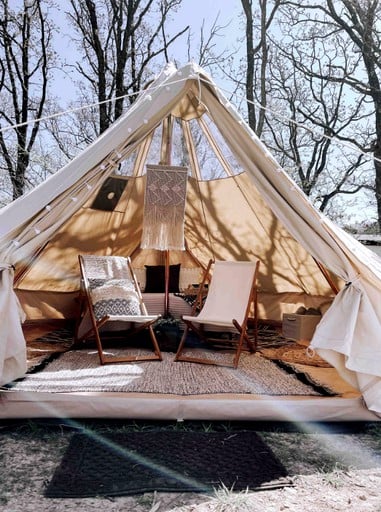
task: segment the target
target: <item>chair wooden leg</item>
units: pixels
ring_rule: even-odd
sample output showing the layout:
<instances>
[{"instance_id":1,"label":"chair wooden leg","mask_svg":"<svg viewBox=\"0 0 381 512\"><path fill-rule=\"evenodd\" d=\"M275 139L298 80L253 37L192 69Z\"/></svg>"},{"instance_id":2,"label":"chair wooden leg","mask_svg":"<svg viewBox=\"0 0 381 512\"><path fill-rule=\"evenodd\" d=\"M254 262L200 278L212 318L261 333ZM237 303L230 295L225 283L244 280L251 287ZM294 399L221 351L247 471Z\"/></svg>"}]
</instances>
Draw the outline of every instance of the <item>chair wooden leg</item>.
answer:
<instances>
[{"instance_id":1,"label":"chair wooden leg","mask_svg":"<svg viewBox=\"0 0 381 512\"><path fill-rule=\"evenodd\" d=\"M180 360L180 359L186 339L189 330L189 326L186 324L185 328L178 347L174 360L175 362Z\"/></svg>"},{"instance_id":2,"label":"chair wooden leg","mask_svg":"<svg viewBox=\"0 0 381 512\"><path fill-rule=\"evenodd\" d=\"M154 355L133 356L125 357L106 357L104 352L100 334L99 333L99 328L106 323L109 317L105 317L98 321L94 320L93 327L81 337L81 341L88 338L93 334L95 338L95 342L100 362L101 365L117 363L152 360L162 360L162 357L160 348L153 330L152 323L144 324L133 331L134 334L146 328L148 328L153 348Z\"/></svg>"},{"instance_id":3,"label":"chair wooden leg","mask_svg":"<svg viewBox=\"0 0 381 512\"><path fill-rule=\"evenodd\" d=\"M256 350L256 343L252 343L247 335L246 326L242 327L235 319L233 323L239 334L239 339L237 343L237 347L234 353L232 363L224 362L225 363L218 362L208 359L189 356L183 356L182 354L186 340L187 335L190 329L198 335L200 339L206 342L211 341L204 335L203 331L190 322L187 323L176 354L174 361L194 362L204 364L210 364L237 368L242 351L244 342L245 342L250 352L254 353Z\"/></svg>"},{"instance_id":4,"label":"chair wooden leg","mask_svg":"<svg viewBox=\"0 0 381 512\"><path fill-rule=\"evenodd\" d=\"M133 331L135 333L140 331L146 328L149 330L150 338L152 342L153 348L153 354L147 355L118 357L114 356L108 358L104 357L103 350L102 353L102 357L101 364L110 364L130 362L148 361L157 360L162 361L162 354L152 327L153 322L152 321L144 324ZM101 348L102 351L102 345L100 343Z\"/></svg>"},{"instance_id":5,"label":"chair wooden leg","mask_svg":"<svg viewBox=\"0 0 381 512\"><path fill-rule=\"evenodd\" d=\"M155 354L158 356L159 360L163 360L162 359L161 351L156 338L154 331L152 326L149 326L148 328L150 336L154 349Z\"/></svg>"},{"instance_id":6,"label":"chair wooden leg","mask_svg":"<svg viewBox=\"0 0 381 512\"><path fill-rule=\"evenodd\" d=\"M245 337L245 334L243 330L240 335L235 354L233 360L233 367L236 368L238 367L239 359L242 351L243 341Z\"/></svg>"},{"instance_id":7,"label":"chair wooden leg","mask_svg":"<svg viewBox=\"0 0 381 512\"><path fill-rule=\"evenodd\" d=\"M104 365L106 361L104 355L103 351L103 347L101 341L98 330L96 329L94 333L95 335L95 340L99 357L101 366L102 365Z\"/></svg>"}]
</instances>

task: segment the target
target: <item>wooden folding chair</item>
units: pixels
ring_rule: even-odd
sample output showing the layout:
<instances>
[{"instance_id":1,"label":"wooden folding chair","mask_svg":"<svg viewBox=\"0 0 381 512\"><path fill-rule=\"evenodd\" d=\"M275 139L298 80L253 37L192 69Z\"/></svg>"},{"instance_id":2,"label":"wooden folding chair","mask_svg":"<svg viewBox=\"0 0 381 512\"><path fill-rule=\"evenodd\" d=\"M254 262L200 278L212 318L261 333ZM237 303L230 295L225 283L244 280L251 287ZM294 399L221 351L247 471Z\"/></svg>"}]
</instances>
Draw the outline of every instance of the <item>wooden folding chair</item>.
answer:
<instances>
[{"instance_id":1,"label":"wooden folding chair","mask_svg":"<svg viewBox=\"0 0 381 512\"><path fill-rule=\"evenodd\" d=\"M257 280L259 268L259 260L247 262L216 261L207 297L201 311L197 315L195 307L190 316L181 316L186 326L175 357L175 361L183 361L237 367L244 343L251 352L255 352L257 345L257 331L258 327L257 310ZM211 345L216 344L235 349L232 362L215 360L211 359L183 354L185 349L186 339L190 330L196 333L200 339ZM207 335L207 330L214 327L225 328L229 332L235 332L238 338L233 344L231 340L216 339ZM254 343L249 339L247 331L249 315L252 308L253 317ZM204 281L209 273L212 261L210 261L205 273ZM188 354L191 349L187 349Z\"/></svg>"},{"instance_id":2,"label":"wooden folding chair","mask_svg":"<svg viewBox=\"0 0 381 512\"><path fill-rule=\"evenodd\" d=\"M146 308L129 258L112 256L79 255L79 262L81 277L82 302L80 316L76 331L76 341L83 341L94 336L101 364L149 360L162 360L161 352L152 326L162 315L149 315ZM143 330L148 329L154 353L136 356L134 355L122 357L106 357L102 343L102 328L111 323L115 326L117 321L117 331L123 330L127 335L136 333Z\"/></svg>"}]
</instances>

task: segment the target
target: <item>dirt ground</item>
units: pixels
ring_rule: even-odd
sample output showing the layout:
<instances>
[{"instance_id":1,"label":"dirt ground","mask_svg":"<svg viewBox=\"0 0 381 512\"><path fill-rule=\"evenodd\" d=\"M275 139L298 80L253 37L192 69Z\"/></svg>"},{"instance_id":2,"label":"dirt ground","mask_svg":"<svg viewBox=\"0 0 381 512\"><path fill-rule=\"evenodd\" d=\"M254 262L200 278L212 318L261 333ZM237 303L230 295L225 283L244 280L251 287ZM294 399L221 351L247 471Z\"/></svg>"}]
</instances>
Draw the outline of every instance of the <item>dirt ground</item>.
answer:
<instances>
[{"instance_id":1,"label":"dirt ground","mask_svg":"<svg viewBox=\"0 0 381 512\"><path fill-rule=\"evenodd\" d=\"M54 499L44 497L44 491L62 457L73 433L79 429L95 430L99 435L112 429L167 428L177 428L175 424L157 426L153 424L93 424L77 422L74 428L66 424L25 421L0 425L0 510L6 512L57 512L66 511L87 512L91 511L124 512L181 512L290 511L294 512L351 511L381 511L381 425L377 423L348 425L273 425L264 427L253 423L244 426L259 433L287 469L294 485L275 490L235 493L225 489L218 490L212 495L189 493L148 493L131 497L71 499ZM184 428L214 429L216 424L192 423ZM238 429L237 425L225 425L224 428Z\"/></svg>"}]
</instances>

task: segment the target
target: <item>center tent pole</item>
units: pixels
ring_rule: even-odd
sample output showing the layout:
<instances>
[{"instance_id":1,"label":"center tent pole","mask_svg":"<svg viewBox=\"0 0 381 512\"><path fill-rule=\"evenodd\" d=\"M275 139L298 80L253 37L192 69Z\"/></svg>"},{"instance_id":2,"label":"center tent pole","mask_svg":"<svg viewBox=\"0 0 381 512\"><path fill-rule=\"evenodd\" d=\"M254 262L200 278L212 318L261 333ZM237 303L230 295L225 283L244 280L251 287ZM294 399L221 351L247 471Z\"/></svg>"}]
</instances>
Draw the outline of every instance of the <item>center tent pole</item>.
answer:
<instances>
[{"instance_id":1,"label":"center tent pole","mask_svg":"<svg viewBox=\"0 0 381 512\"><path fill-rule=\"evenodd\" d=\"M170 114L168 117L163 120L162 135L161 153L160 164L165 165L171 165L172 142L173 128L173 118ZM164 252L165 278L165 284L164 307L164 316L167 317L169 316L169 251L167 248Z\"/></svg>"}]
</instances>

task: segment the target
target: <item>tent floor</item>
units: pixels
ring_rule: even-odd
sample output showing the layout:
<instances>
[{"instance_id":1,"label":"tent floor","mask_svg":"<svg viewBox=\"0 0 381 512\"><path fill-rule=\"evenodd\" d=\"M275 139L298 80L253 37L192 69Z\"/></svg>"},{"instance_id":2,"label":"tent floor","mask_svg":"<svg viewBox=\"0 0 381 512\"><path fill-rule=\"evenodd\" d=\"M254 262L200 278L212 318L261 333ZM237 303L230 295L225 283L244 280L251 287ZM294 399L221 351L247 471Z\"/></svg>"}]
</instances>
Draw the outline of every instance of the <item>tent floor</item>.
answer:
<instances>
[{"instance_id":1,"label":"tent floor","mask_svg":"<svg viewBox=\"0 0 381 512\"><path fill-rule=\"evenodd\" d=\"M95 418L157 420L206 420L259 421L381 421L381 418L367 409L359 393L341 379L332 368L316 368L312 372L323 383L339 392L338 396L332 397L300 396L296 397L230 394L186 396L180 395L159 395L147 393L112 393L108 392L58 393L8 391L0 394L0 419L40 418ZM52 328L48 325L42 328L35 326L26 330L26 338L33 339Z\"/></svg>"},{"instance_id":2,"label":"tent floor","mask_svg":"<svg viewBox=\"0 0 381 512\"><path fill-rule=\"evenodd\" d=\"M310 421L380 421L381 419L366 408L360 397L354 398L337 397L311 398L306 397L300 398L230 395L196 396L165 396L134 393L123 394L117 393L34 393L10 392L1 397L0 408L0 418L5 419L38 418L90 418L164 420L184 420L283 421L301 422Z\"/></svg>"}]
</instances>

